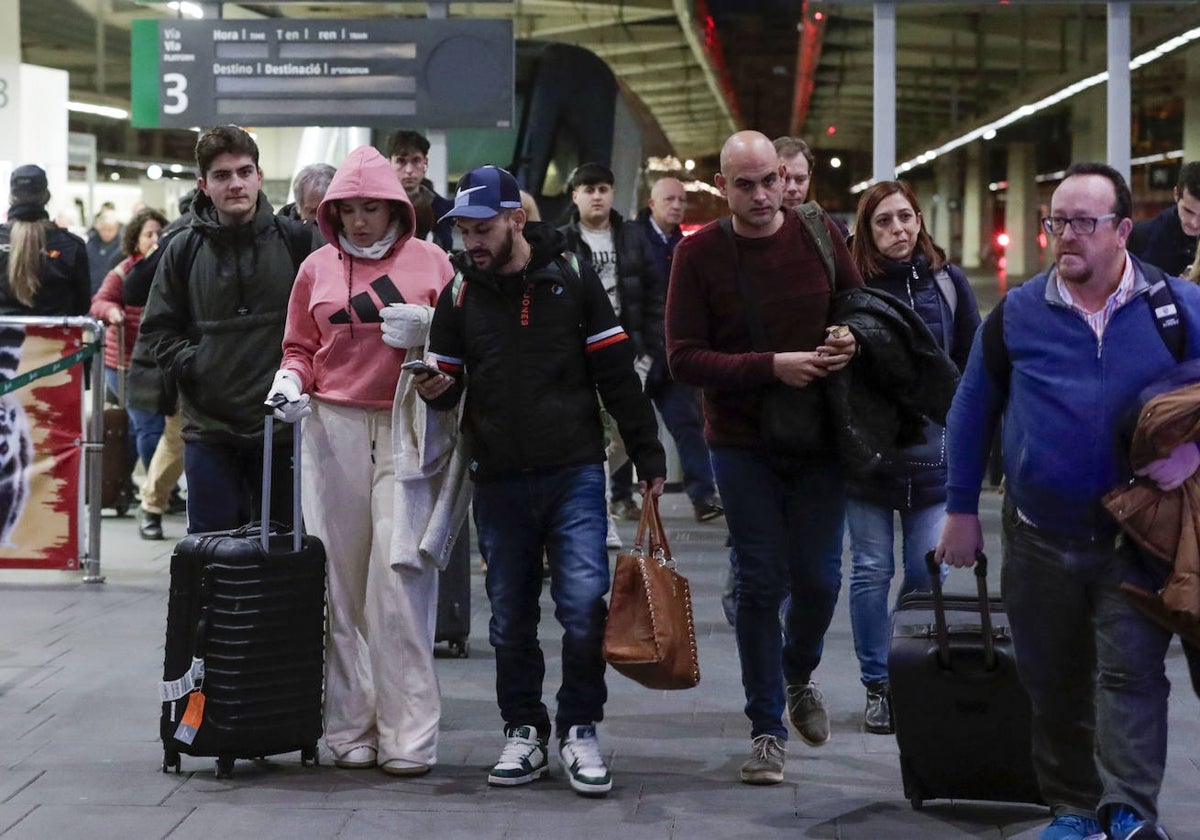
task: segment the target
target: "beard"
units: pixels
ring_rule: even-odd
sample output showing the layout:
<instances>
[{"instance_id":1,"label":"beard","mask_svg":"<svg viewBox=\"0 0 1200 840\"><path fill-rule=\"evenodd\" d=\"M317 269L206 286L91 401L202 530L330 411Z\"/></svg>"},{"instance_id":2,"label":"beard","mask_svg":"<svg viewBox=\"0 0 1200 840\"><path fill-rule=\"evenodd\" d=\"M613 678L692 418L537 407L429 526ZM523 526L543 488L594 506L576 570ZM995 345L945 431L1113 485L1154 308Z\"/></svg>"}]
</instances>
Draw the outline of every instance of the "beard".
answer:
<instances>
[{"instance_id":1,"label":"beard","mask_svg":"<svg viewBox=\"0 0 1200 840\"><path fill-rule=\"evenodd\" d=\"M510 228L507 232L504 242L495 253L485 249L478 249L471 252L471 257L477 268L485 270L498 271L510 261L513 253L515 238L513 230Z\"/></svg>"}]
</instances>

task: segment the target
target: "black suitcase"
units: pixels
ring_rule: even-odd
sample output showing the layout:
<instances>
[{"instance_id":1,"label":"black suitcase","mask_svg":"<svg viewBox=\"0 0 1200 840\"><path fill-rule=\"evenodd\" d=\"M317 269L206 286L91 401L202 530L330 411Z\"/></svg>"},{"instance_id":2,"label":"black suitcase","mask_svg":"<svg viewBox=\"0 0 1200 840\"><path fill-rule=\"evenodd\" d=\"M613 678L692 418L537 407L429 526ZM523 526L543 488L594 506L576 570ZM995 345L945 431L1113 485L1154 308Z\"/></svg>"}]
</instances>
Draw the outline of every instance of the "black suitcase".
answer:
<instances>
[{"instance_id":1,"label":"black suitcase","mask_svg":"<svg viewBox=\"0 0 1200 840\"><path fill-rule=\"evenodd\" d=\"M234 760L300 751L302 764L318 762L317 744L323 732L322 694L324 670L326 558L322 543L315 537L300 534L300 428L295 429L294 533L264 532L260 522L233 531L189 535L178 544L171 560L160 734L164 747L162 771L181 770L181 754L216 757L217 778L231 777ZM266 415L263 521L268 521L272 416Z\"/></svg>"},{"instance_id":2,"label":"black suitcase","mask_svg":"<svg viewBox=\"0 0 1200 840\"><path fill-rule=\"evenodd\" d=\"M449 561L445 569L439 573L438 590L438 601L435 631L435 642L447 642L451 657L462 658L469 656L471 563L470 536L469 524L465 521L452 549Z\"/></svg>"},{"instance_id":3,"label":"black suitcase","mask_svg":"<svg viewBox=\"0 0 1200 840\"><path fill-rule=\"evenodd\" d=\"M1001 600L988 598L986 578L987 559L981 552L975 567L978 596L942 596L940 571L931 551L928 557L933 593L911 593L902 598L892 618L889 655L890 694L905 795L916 810L930 799L947 798L1043 804L1032 765L1030 701L1016 674L1009 624Z\"/></svg>"},{"instance_id":4,"label":"black suitcase","mask_svg":"<svg viewBox=\"0 0 1200 840\"><path fill-rule=\"evenodd\" d=\"M103 411L103 440L101 464L101 507L114 509L117 515L123 518L133 503L133 486L130 472L135 459L131 456L131 443L129 435L129 421L126 409L126 378L127 372L124 362L124 324L117 324L115 328L118 348L117 393L112 395L114 399L108 400L107 395L112 393L106 390L106 405Z\"/></svg>"}]
</instances>

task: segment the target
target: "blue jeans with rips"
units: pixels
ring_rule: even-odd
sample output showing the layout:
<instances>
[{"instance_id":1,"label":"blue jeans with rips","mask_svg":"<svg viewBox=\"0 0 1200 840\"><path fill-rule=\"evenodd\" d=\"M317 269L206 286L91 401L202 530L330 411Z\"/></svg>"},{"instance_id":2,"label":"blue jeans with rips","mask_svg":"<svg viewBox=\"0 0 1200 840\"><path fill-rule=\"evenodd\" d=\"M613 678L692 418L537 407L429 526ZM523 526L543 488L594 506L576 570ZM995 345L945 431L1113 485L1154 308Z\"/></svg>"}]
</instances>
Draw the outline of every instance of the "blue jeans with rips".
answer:
<instances>
[{"instance_id":1,"label":"blue jeans with rips","mask_svg":"<svg viewBox=\"0 0 1200 840\"><path fill-rule=\"evenodd\" d=\"M846 482L841 467L834 463L817 463L784 472L773 466L765 450L716 445L709 450L732 539L736 606L735 631L746 699L745 712L751 723L751 738L767 733L786 740L788 732L783 722L786 684L807 683L820 661L824 637L833 615L841 583L841 555ZM791 599L781 637L779 607L790 586Z\"/></svg>"},{"instance_id":2,"label":"blue jeans with rips","mask_svg":"<svg viewBox=\"0 0 1200 840\"><path fill-rule=\"evenodd\" d=\"M863 685L888 682L888 647L890 624L888 597L895 570L895 560L893 551L895 511L891 508L851 498L846 503L846 523L850 538L851 552L850 591L849 595L851 624ZM903 577L899 597L914 591L929 590L931 586L925 560L926 553L936 547L945 517L944 505L939 503L925 508L899 511L903 544Z\"/></svg>"},{"instance_id":3,"label":"blue jeans with rips","mask_svg":"<svg viewBox=\"0 0 1200 840\"><path fill-rule=\"evenodd\" d=\"M1084 542L1065 539L1022 521L1010 504L1004 507L1002 592L1011 623L1018 675L1030 695L1033 714L1033 760L1042 794L1054 813L1075 813L1090 817L1104 807L1123 803L1147 819L1157 819L1157 800L1164 772L1167 747L1167 708L1170 686L1165 673L1165 657L1172 635L1136 610L1119 592L1118 583L1138 572L1130 550L1113 546L1113 541Z\"/></svg>"},{"instance_id":4,"label":"blue jeans with rips","mask_svg":"<svg viewBox=\"0 0 1200 840\"><path fill-rule=\"evenodd\" d=\"M601 721L607 694L602 646L607 609L605 599L610 582L606 537L605 473L600 463L548 469L477 483L474 492L474 515L481 552L487 563L486 588L492 611L488 638L496 653L496 688L501 717L506 725L532 725L544 739L550 736L550 718L542 697L545 662L538 638L544 555L548 558L555 615L562 627L562 684L558 692L554 728L563 737L570 726Z\"/></svg>"}]
</instances>

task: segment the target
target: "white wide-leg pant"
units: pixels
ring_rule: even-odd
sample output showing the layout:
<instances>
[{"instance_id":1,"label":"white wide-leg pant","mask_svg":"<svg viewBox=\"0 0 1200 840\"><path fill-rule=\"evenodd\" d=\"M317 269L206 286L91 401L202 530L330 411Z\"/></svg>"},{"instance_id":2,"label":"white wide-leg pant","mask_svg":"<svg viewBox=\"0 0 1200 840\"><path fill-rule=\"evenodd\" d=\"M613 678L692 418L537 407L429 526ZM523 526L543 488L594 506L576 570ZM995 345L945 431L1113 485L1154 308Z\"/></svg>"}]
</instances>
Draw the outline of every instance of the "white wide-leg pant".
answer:
<instances>
[{"instance_id":1,"label":"white wide-leg pant","mask_svg":"<svg viewBox=\"0 0 1200 840\"><path fill-rule=\"evenodd\" d=\"M440 698L433 657L437 599L437 569L393 570L390 561L395 480L390 410L364 410L312 400L313 412L304 427L302 499L307 530L323 541L328 559L329 634L327 644L325 699L325 738L336 757L362 745L377 748L379 764L395 759L433 765L436 761Z\"/></svg>"}]
</instances>

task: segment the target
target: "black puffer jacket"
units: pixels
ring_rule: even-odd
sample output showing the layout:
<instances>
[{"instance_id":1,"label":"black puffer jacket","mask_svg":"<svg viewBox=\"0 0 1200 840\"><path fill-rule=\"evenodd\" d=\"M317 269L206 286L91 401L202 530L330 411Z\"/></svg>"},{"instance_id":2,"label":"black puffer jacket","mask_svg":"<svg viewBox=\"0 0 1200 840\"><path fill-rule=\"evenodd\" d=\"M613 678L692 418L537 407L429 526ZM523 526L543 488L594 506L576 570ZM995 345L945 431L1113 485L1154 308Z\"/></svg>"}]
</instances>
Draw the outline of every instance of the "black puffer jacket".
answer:
<instances>
[{"instance_id":1,"label":"black puffer jacket","mask_svg":"<svg viewBox=\"0 0 1200 840\"><path fill-rule=\"evenodd\" d=\"M633 225L627 225L617 211L610 211L614 245L617 255L617 289L620 308L619 321L632 340L636 356L649 355L657 362L665 364L665 335L664 322L666 279L661 276L653 253L645 237ZM578 210L574 209L568 223L559 229L566 239L566 247L590 263L594 261L591 251L581 235Z\"/></svg>"},{"instance_id":2,"label":"black puffer jacket","mask_svg":"<svg viewBox=\"0 0 1200 840\"><path fill-rule=\"evenodd\" d=\"M455 375L455 385L430 404L443 411L456 405L462 393L462 372L469 376L463 424L470 450L472 478L482 481L535 470L603 462L604 442L597 392L616 423L641 477L665 476L665 455L657 437L656 417L634 371L632 345L617 322L604 289L591 266L580 261L578 274L563 257L565 239L548 223L528 223L524 233L533 250L527 269L511 276L476 270L465 252L455 256L456 279L441 293L431 327L429 348L443 371Z\"/></svg>"},{"instance_id":3,"label":"black puffer jacket","mask_svg":"<svg viewBox=\"0 0 1200 840\"><path fill-rule=\"evenodd\" d=\"M207 195L196 196L190 228L173 237L164 250L144 310L139 343L145 341L165 374L178 385L185 441L228 442L261 440L263 431L263 403L282 358L282 339L287 306L296 271L288 236L293 229L311 240L309 229L290 220L276 217L265 195L260 193L254 219L242 225L222 225ZM290 437L291 425L278 423L275 432Z\"/></svg>"},{"instance_id":4,"label":"black puffer jacket","mask_svg":"<svg viewBox=\"0 0 1200 840\"><path fill-rule=\"evenodd\" d=\"M849 366L827 380L827 393L838 440L838 449L856 480L868 475L873 477L897 476L897 482L885 483L883 495L900 497L878 502L900 509L926 506L935 502L913 498L913 487L903 479L914 473L914 464L939 458L944 467L944 437L940 430L933 434L928 420L942 427L958 382L958 368L940 349L923 321L902 301L878 289L864 288L838 293L833 305L831 322L850 326L860 350ZM940 481L944 497L945 480Z\"/></svg>"},{"instance_id":5,"label":"black puffer jacket","mask_svg":"<svg viewBox=\"0 0 1200 840\"><path fill-rule=\"evenodd\" d=\"M945 271L955 290L956 303L953 314L928 261L921 253L910 262L883 260L883 272L864 280L868 287L888 292L910 307L926 325L938 347L949 356L961 373L966 364L974 334L980 323L977 305L966 277L955 265L945 264ZM901 510L919 509L943 502L946 496L945 426L926 420L921 442L902 450L889 459L885 467L852 477L847 491L853 498Z\"/></svg>"}]
</instances>

